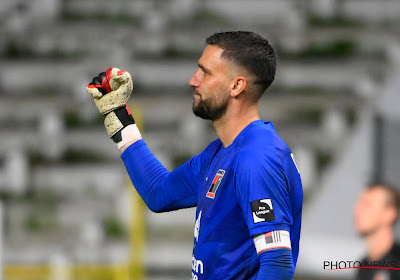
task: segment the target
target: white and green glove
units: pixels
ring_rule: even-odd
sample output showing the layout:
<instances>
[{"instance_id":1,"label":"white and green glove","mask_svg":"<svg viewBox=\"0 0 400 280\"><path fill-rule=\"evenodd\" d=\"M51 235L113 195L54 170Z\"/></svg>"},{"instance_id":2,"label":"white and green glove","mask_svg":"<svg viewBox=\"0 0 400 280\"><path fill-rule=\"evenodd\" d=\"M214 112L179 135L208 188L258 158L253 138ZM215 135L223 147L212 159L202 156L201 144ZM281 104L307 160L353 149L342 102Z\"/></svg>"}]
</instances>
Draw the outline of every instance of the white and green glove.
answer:
<instances>
[{"instance_id":1,"label":"white and green glove","mask_svg":"<svg viewBox=\"0 0 400 280\"><path fill-rule=\"evenodd\" d=\"M105 116L104 124L109 135L117 145L120 148L128 143L142 138L133 118L127 106L127 102L133 90L133 84L131 76L127 71L121 71L117 68L110 67L106 71L101 73L93 79L91 83L87 87L87 91L94 99L95 103L101 114Z\"/></svg>"}]
</instances>

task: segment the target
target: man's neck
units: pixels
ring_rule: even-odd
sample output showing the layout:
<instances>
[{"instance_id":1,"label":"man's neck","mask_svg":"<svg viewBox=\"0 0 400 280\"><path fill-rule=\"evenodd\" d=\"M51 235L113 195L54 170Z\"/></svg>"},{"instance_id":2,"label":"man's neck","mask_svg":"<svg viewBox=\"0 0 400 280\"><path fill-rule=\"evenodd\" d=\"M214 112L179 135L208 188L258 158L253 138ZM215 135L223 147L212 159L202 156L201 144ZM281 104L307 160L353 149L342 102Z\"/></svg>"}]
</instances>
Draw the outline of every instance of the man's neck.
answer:
<instances>
[{"instance_id":1,"label":"man's neck","mask_svg":"<svg viewBox=\"0 0 400 280\"><path fill-rule=\"evenodd\" d=\"M222 143L225 148L232 144L235 139L240 132L248 125L252 122L260 119L258 112L257 106L253 106L252 108L248 109L243 112L237 111L232 112L228 112L221 118L213 122L214 127L218 136Z\"/></svg>"},{"instance_id":2,"label":"man's neck","mask_svg":"<svg viewBox=\"0 0 400 280\"><path fill-rule=\"evenodd\" d=\"M369 260L374 261L378 261L382 259L391 249L393 245L394 241L394 239L393 232L391 228L384 228L386 229L379 230L375 232L366 238L367 245L368 249L368 256Z\"/></svg>"}]
</instances>

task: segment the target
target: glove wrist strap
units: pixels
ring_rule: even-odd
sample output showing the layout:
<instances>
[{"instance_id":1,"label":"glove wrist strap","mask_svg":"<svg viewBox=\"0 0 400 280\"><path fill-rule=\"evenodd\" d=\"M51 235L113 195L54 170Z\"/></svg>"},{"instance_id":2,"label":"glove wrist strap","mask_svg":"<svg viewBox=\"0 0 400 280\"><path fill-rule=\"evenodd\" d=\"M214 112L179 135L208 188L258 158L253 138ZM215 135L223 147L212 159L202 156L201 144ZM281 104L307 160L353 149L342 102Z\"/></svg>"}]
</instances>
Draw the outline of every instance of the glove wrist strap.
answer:
<instances>
[{"instance_id":1,"label":"glove wrist strap","mask_svg":"<svg viewBox=\"0 0 400 280\"><path fill-rule=\"evenodd\" d=\"M124 128L128 126L128 125L135 124L134 118L131 115L127 106L121 108L119 108L113 111L116 116L122 125L122 129L121 128L118 132L113 135L112 135L111 139L116 143L122 141L122 136L121 132Z\"/></svg>"},{"instance_id":2,"label":"glove wrist strap","mask_svg":"<svg viewBox=\"0 0 400 280\"><path fill-rule=\"evenodd\" d=\"M122 129L121 129L110 138L117 144L118 149L120 148L129 142L136 140L142 139L142 137L139 130L136 125L134 119L130 113L129 109L127 106L120 108L113 111L122 126Z\"/></svg>"}]
</instances>

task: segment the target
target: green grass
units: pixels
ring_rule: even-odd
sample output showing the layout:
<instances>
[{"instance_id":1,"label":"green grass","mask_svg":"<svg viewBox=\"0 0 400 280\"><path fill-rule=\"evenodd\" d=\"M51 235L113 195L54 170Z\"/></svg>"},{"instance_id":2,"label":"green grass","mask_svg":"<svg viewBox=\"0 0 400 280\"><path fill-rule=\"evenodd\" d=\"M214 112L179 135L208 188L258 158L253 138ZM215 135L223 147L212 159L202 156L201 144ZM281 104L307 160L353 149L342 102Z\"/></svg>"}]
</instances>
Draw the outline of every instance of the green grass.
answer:
<instances>
[{"instance_id":1,"label":"green grass","mask_svg":"<svg viewBox=\"0 0 400 280\"><path fill-rule=\"evenodd\" d=\"M333 154L331 151L323 149L318 149L316 153L316 156L317 170L318 173L320 176L325 169L331 163L333 159Z\"/></svg>"},{"instance_id":2,"label":"green grass","mask_svg":"<svg viewBox=\"0 0 400 280\"><path fill-rule=\"evenodd\" d=\"M361 22L357 20L341 16L336 16L328 18L321 17L317 15L313 14L312 14L308 16L307 21L309 26L318 27L358 27L362 26L362 22Z\"/></svg>"},{"instance_id":3,"label":"green grass","mask_svg":"<svg viewBox=\"0 0 400 280\"><path fill-rule=\"evenodd\" d=\"M62 162L71 164L74 163L89 162L96 163L100 162L105 161L103 156L99 153L97 152L78 149L76 149L68 148L64 153L61 159Z\"/></svg>"},{"instance_id":4,"label":"green grass","mask_svg":"<svg viewBox=\"0 0 400 280\"><path fill-rule=\"evenodd\" d=\"M353 42L348 40L339 40L331 42L318 44L316 43L312 43L306 48L297 52L278 51L278 57L285 59L295 60L302 59L339 59L348 58L352 56L357 53L358 49L357 45Z\"/></svg>"},{"instance_id":5,"label":"green grass","mask_svg":"<svg viewBox=\"0 0 400 280\"><path fill-rule=\"evenodd\" d=\"M58 194L50 187L42 187L38 190L31 190L26 193L19 198L18 199L19 202L28 203L35 205L39 208L44 211L54 211L57 207L64 199L65 198Z\"/></svg>"},{"instance_id":6,"label":"green grass","mask_svg":"<svg viewBox=\"0 0 400 280\"><path fill-rule=\"evenodd\" d=\"M192 21L199 23L203 23L222 24L227 23L227 20L221 15L212 11L207 10L203 10L203 11L198 12L192 17Z\"/></svg>"},{"instance_id":7,"label":"green grass","mask_svg":"<svg viewBox=\"0 0 400 280\"><path fill-rule=\"evenodd\" d=\"M46 165L50 165L56 162L68 164L83 163L99 163L107 161L100 153L94 151L82 150L84 149L67 148L63 153L57 160L50 159L46 157L41 153L37 151L28 151L29 166Z\"/></svg>"},{"instance_id":8,"label":"green grass","mask_svg":"<svg viewBox=\"0 0 400 280\"><path fill-rule=\"evenodd\" d=\"M351 107L352 108L347 108L344 113L345 113L345 117L348 124L348 125L352 126L356 123L357 119L357 112L355 108Z\"/></svg>"},{"instance_id":9,"label":"green grass","mask_svg":"<svg viewBox=\"0 0 400 280\"><path fill-rule=\"evenodd\" d=\"M207 10L202 10L197 12L193 15L184 17L179 17L172 19L171 24L175 26L191 26L203 24L207 25L207 24L220 26L223 25L229 24L229 21L223 16L213 11Z\"/></svg>"},{"instance_id":10,"label":"green grass","mask_svg":"<svg viewBox=\"0 0 400 280\"><path fill-rule=\"evenodd\" d=\"M104 12L86 13L81 13L64 11L62 15L62 19L66 21L79 21L86 22L90 21L101 22L106 22L120 24L138 24L140 21L140 17L138 16L125 13L121 13L113 15Z\"/></svg>"},{"instance_id":11,"label":"green grass","mask_svg":"<svg viewBox=\"0 0 400 280\"><path fill-rule=\"evenodd\" d=\"M179 155L175 155L173 158L173 164L174 168L176 168L180 166L189 160L192 156L188 154L183 154Z\"/></svg>"},{"instance_id":12,"label":"green grass","mask_svg":"<svg viewBox=\"0 0 400 280\"><path fill-rule=\"evenodd\" d=\"M0 201L4 202L13 200L15 195L10 191L4 190L0 190Z\"/></svg>"},{"instance_id":13,"label":"green grass","mask_svg":"<svg viewBox=\"0 0 400 280\"><path fill-rule=\"evenodd\" d=\"M23 58L32 57L34 54L31 48L29 48L15 41L11 40L6 43L4 49L4 56L8 58L12 58L14 59L19 58Z\"/></svg>"},{"instance_id":14,"label":"green grass","mask_svg":"<svg viewBox=\"0 0 400 280\"><path fill-rule=\"evenodd\" d=\"M103 116L99 114L96 118L88 120L82 117L80 113L75 110L69 109L65 111L64 110L63 117L64 121L67 128L78 128L78 127L103 125L104 120Z\"/></svg>"},{"instance_id":15,"label":"green grass","mask_svg":"<svg viewBox=\"0 0 400 280\"><path fill-rule=\"evenodd\" d=\"M27 192L22 197L18 198L15 202L30 205L31 209L23 221L22 226L25 231L33 233L38 233L46 231L55 228L57 224L55 216L56 210L58 206L64 199L61 195L57 194L50 188L44 188L39 190Z\"/></svg>"},{"instance_id":16,"label":"green grass","mask_svg":"<svg viewBox=\"0 0 400 280\"><path fill-rule=\"evenodd\" d=\"M35 59L75 59L82 58L87 56L89 52L87 50L81 49L76 50L72 51L67 51L63 50L61 46L56 46L48 52L44 53L39 53L29 46L19 42L12 40L6 43L3 51L3 55L8 58L17 59L28 59L26 58Z\"/></svg>"},{"instance_id":17,"label":"green grass","mask_svg":"<svg viewBox=\"0 0 400 280\"><path fill-rule=\"evenodd\" d=\"M135 57L140 57L140 59L154 60L165 59L180 59L185 58L192 59L196 59L201 56L201 50L198 51L176 46L171 44L169 44L164 48L160 51L156 51L158 52L143 50L139 51L135 51L132 55L133 59Z\"/></svg>"},{"instance_id":18,"label":"green grass","mask_svg":"<svg viewBox=\"0 0 400 280\"><path fill-rule=\"evenodd\" d=\"M47 211L42 211L34 210L33 212L28 214L28 215L25 219L22 226L25 231L27 232L34 233L47 232L49 229L53 229L56 225L55 217L54 216L51 212Z\"/></svg>"},{"instance_id":19,"label":"green grass","mask_svg":"<svg viewBox=\"0 0 400 280\"><path fill-rule=\"evenodd\" d=\"M103 219L103 228L105 235L109 238L116 239L114 238L119 238L123 237L126 233L121 223L116 217L112 216L107 216L107 217Z\"/></svg>"},{"instance_id":20,"label":"green grass","mask_svg":"<svg viewBox=\"0 0 400 280\"><path fill-rule=\"evenodd\" d=\"M292 122L301 123L313 124L317 125L321 122L323 114L323 113L322 109L316 108L306 108L304 109L300 109L291 111L288 113L289 117L289 118Z\"/></svg>"}]
</instances>

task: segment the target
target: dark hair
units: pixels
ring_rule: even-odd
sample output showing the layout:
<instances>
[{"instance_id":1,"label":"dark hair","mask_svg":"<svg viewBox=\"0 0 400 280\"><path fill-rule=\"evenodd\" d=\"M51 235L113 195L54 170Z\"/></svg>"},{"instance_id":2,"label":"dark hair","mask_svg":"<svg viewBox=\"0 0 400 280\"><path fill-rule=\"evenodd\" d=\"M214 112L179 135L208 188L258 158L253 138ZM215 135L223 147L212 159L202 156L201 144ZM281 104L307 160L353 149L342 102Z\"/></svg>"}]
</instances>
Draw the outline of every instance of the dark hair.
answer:
<instances>
[{"instance_id":1,"label":"dark hair","mask_svg":"<svg viewBox=\"0 0 400 280\"><path fill-rule=\"evenodd\" d=\"M266 39L255 33L246 31L232 31L228 32L216 33L206 39L206 43L209 45L216 45L224 50L221 57L226 59L244 68L256 76L256 81L254 82L258 87L258 92L257 99L261 97L265 90L270 86L274 79L276 68L276 59L274 51L272 47Z\"/></svg>"}]
</instances>

